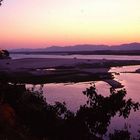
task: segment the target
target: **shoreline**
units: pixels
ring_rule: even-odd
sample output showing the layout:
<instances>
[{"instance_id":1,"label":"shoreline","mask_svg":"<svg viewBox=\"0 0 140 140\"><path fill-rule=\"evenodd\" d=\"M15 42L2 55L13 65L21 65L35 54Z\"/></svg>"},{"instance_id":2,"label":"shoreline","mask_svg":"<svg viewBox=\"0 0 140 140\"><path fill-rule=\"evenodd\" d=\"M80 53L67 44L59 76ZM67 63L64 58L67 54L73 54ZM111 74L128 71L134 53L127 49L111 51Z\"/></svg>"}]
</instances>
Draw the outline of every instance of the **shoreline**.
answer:
<instances>
[{"instance_id":1,"label":"shoreline","mask_svg":"<svg viewBox=\"0 0 140 140\"><path fill-rule=\"evenodd\" d=\"M108 83L111 87L116 88L122 88L122 84L119 82L114 80L113 78L113 74L109 71L111 67L125 66L134 65L140 65L140 61L136 60L101 60L73 59L67 59L47 58L26 58L24 59L13 59L15 60L10 59L0 60L0 81L6 81L16 83L31 83L35 84L40 83L50 83L75 82L98 81L104 81Z\"/></svg>"},{"instance_id":2,"label":"shoreline","mask_svg":"<svg viewBox=\"0 0 140 140\"><path fill-rule=\"evenodd\" d=\"M10 54L22 54L31 55L29 54L38 55L116 55L120 56L118 55L134 56L140 56L140 50L80 50L82 51L78 50L80 51L10 51Z\"/></svg>"},{"instance_id":3,"label":"shoreline","mask_svg":"<svg viewBox=\"0 0 140 140\"><path fill-rule=\"evenodd\" d=\"M9 69L8 70L17 70L26 69L35 69L39 68L42 69L49 68L66 67L72 67L79 66L77 67L83 66L87 68L87 67L102 68L107 68L121 66L138 65L140 65L140 60L115 60L97 59L86 59L68 58L25 58L21 59L0 59L0 72L3 68L3 70Z\"/></svg>"}]
</instances>

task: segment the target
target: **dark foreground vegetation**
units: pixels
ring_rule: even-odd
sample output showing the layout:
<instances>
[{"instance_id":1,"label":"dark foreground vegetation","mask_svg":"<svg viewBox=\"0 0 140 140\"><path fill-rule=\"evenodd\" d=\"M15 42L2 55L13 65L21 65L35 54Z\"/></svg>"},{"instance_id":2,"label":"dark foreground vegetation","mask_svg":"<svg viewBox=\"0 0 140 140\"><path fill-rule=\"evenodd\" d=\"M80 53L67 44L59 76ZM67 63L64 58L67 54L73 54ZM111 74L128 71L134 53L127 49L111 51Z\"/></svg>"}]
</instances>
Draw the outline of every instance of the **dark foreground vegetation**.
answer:
<instances>
[{"instance_id":1,"label":"dark foreground vegetation","mask_svg":"<svg viewBox=\"0 0 140 140\"><path fill-rule=\"evenodd\" d=\"M110 96L105 97L97 93L94 85L86 89L83 93L87 98L87 103L81 106L79 110L75 113L68 110L65 103L57 102L53 105L48 104L46 99L43 96L42 90L39 91L29 90L25 88L25 85L17 84L13 84L5 82L6 83L0 83L0 140L102 140L104 135L107 133L107 128L110 124L111 118L118 114L126 119L129 115L132 108L136 112L139 108L140 104L132 101L132 99L125 99L126 93L125 89L117 91L110 89ZM124 130L115 130L113 134L108 134L109 140L128 140L131 138L131 134L126 127Z\"/></svg>"}]
</instances>

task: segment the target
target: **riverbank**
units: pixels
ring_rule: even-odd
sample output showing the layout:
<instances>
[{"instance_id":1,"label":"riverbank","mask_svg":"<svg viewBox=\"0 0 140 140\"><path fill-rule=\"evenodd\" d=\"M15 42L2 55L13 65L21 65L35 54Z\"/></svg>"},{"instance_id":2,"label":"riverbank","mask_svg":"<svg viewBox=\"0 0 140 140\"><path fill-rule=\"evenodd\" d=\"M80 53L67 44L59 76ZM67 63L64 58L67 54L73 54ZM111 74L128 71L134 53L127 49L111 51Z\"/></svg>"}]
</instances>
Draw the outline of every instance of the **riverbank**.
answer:
<instances>
[{"instance_id":1,"label":"riverbank","mask_svg":"<svg viewBox=\"0 0 140 140\"><path fill-rule=\"evenodd\" d=\"M77 58L70 59L66 59L46 58L27 58L29 59L5 60L0 60L0 80L3 81L8 81L16 83L31 83L35 84L42 83L55 83L70 82L74 82L95 81L110 81L106 83L109 83L112 87L116 88L120 88L121 84L114 82L113 77L111 72L109 72L110 68L113 67L121 66L136 65L140 65L140 61L128 60L99 60L75 59Z\"/></svg>"}]
</instances>

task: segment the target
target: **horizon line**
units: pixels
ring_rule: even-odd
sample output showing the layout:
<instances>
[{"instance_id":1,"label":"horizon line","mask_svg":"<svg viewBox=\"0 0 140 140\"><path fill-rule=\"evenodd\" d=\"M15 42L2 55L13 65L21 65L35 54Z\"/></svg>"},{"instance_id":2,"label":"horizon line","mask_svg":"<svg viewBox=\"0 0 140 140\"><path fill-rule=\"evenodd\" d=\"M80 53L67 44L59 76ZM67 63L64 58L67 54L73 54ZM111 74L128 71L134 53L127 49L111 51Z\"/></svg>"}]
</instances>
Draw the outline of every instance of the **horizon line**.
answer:
<instances>
[{"instance_id":1,"label":"horizon line","mask_svg":"<svg viewBox=\"0 0 140 140\"><path fill-rule=\"evenodd\" d=\"M84 43L72 45L64 45L66 46L58 45L51 45L47 47L38 47L36 48L32 47L26 48L27 47L22 47L20 48L21 47L15 48L7 48L7 50L11 50L18 49L16 50L21 49L44 49L52 47L71 47L76 46L87 45L91 45L102 46L106 46L111 47L124 45L135 44L140 44L140 42L130 42L126 43L122 43L110 45L108 44L92 44ZM1 47L0 49L1 51Z\"/></svg>"}]
</instances>

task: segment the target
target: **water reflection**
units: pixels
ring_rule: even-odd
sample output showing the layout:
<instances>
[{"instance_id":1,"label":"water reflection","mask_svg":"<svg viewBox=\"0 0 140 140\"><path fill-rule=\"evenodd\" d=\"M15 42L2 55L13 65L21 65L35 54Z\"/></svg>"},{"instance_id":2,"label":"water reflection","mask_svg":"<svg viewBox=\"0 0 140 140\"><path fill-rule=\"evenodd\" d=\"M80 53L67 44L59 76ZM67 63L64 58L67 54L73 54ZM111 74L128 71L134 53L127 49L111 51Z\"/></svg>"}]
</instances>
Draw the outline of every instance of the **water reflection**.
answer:
<instances>
[{"instance_id":1,"label":"water reflection","mask_svg":"<svg viewBox=\"0 0 140 140\"><path fill-rule=\"evenodd\" d=\"M90 86L91 85L89 84L94 82L92 81L88 82L72 83L61 83L57 84L57 83L44 84L43 91L43 96L47 99L48 103L53 104L57 101L60 102L66 102L68 109L75 112L80 108L80 105L84 105L86 103L87 99L87 97L80 93L86 89L86 88ZM96 85L96 90L101 94L104 96L108 96L110 93L109 89L110 87L106 82L100 81L95 83ZM40 86L41 85L26 85L27 88L32 89L32 87L34 87L34 91L39 90Z\"/></svg>"},{"instance_id":2,"label":"water reflection","mask_svg":"<svg viewBox=\"0 0 140 140\"><path fill-rule=\"evenodd\" d=\"M113 68L110 70L111 72L115 71L120 72L120 75L115 75L115 79L116 79L122 83L125 87L127 91L127 95L126 98L129 99L127 98L132 98L134 101L139 102L140 100L139 92L140 90L139 81L140 83L140 74L138 73L134 73L136 70L140 68L140 65L136 65L138 66L131 66L119 67ZM129 124L127 125L131 125L132 126L128 129L134 134L132 135L137 136L138 134L137 130L139 129L140 123L140 111L136 112L133 112L132 110L131 114L130 114L128 119L124 120L122 118L116 117L112 119L111 124L109 130L110 131L113 127L114 129L114 126L118 128L124 128L124 123ZM124 73L125 72L127 73ZM121 123L118 123L119 122Z\"/></svg>"},{"instance_id":3,"label":"water reflection","mask_svg":"<svg viewBox=\"0 0 140 140\"><path fill-rule=\"evenodd\" d=\"M90 85L90 87L85 89L83 94L87 99L86 103L79 108L75 113L67 109L66 104L58 102L52 105L48 103L46 99L43 96L43 84L38 91L34 91L34 87L32 90L25 89L25 85L5 84L0 83L0 105L1 103L0 112L0 123L2 124L0 128L0 138L12 139L11 137L15 139L34 139L41 140L39 139L60 140L96 140L103 139L103 137L106 133L111 121L111 118L118 114L124 118L127 118L130 114L131 110L137 111L140 105L138 102L134 102L131 98L127 99L125 97L127 92L123 89L116 92L113 88L110 93L107 97L97 93L95 85ZM131 133L126 130L116 130L114 133L109 135L108 138L112 139L116 138L121 137L121 139L125 137L129 139Z\"/></svg>"},{"instance_id":4,"label":"water reflection","mask_svg":"<svg viewBox=\"0 0 140 140\"><path fill-rule=\"evenodd\" d=\"M118 82L119 81L124 85L126 89L128 94L127 97L131 97L132 99L136 101L140 101L139 91L140 91L139 85L140 79L140 74L138 73L134 73L136 70L140 68L140 65L136 66L131 66L119 67L113 68L109 71L111 72L115 71L120 72L120 75L115 75L115 80L116 78ZM127 73L124 73L125 72Z\"/></svg>"}]
</instances>

